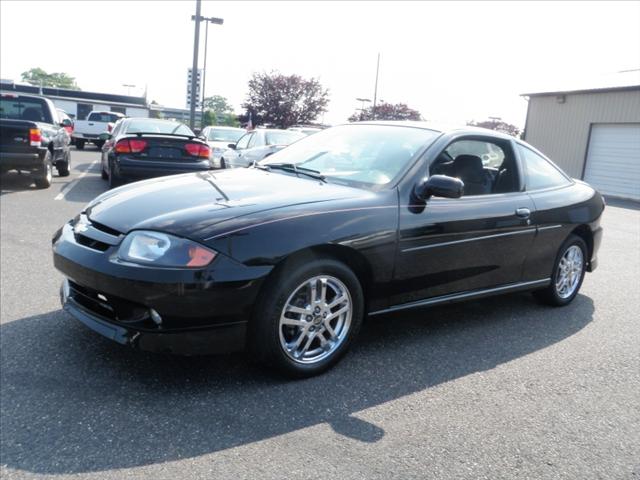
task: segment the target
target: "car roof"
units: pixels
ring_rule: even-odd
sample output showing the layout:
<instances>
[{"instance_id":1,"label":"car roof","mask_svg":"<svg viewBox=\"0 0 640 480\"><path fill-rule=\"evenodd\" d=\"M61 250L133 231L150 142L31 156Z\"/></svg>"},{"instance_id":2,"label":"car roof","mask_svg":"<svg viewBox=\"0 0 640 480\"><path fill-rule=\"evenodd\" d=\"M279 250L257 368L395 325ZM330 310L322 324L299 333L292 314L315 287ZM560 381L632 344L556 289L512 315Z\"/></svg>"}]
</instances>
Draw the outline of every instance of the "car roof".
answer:
<instances>
[{"instance_id":1,"label":"car roof","mask_svg":"<svg viewBox=\"0 0 640 480\"><path fill-rule=\"evenodd\" d=\"M477 135L490 136L505 139L516 139L510 135L494 130L479 127L464 125L463 126L457 125L438 124L426 121L406 121L381 120L377 121L373 121L351 122L344 125L352 124L375 125L400 126L425 129L447 134L460 134Z\"/></svg>"},{"instance_id":2,"label":"car roof","mask_svg":"<svg viewBox=\"0 0 640 480\"><path fill-rule=\"evenodd\" d=\"M49 100L48 98L40 95L37 95L8 90L0 90L0 95L6 96L17 97L22 97L35 98Z\"/></svg>"},{"instance_id":3,"label":"car roof","mask_svg":"<svg viewBox=\"0 0 640 480\"><path fill-rule=\"evenodd\" d=\"M223 126L210 125L204 128L207 128L221 130L229 130L236 131L240 130L244 131L245 129L237 127Z\"/></svg>"}]
</instances>

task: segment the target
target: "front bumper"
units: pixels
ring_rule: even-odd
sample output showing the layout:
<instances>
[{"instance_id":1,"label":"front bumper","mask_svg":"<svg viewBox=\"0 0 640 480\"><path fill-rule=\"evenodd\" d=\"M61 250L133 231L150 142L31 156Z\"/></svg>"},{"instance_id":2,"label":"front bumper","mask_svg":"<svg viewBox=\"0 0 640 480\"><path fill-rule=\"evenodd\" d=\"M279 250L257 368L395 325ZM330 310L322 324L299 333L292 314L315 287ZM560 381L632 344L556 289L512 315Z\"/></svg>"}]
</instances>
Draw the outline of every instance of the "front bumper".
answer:
<instances>
[{"instance_id":1,"label":"front bumper","mask_svg":"<svg viewBox=\"0 0 640 480\"><path fill-rule=\"evenodd\" d=\"M54 237L53 248L54 266L66 276L61 293L62 304L65 310L93 330L117 342L145 350L190 354L219 353L240 350L244 347L247 323L264 278L271 268L245 266L221 254L205 269L181 269L157 268L126 263L117 258L118 245L95 241L73 231L72 225L68 222ZM152 317L152 309L162 318L160 323Z\"/></svg>"},{"instance_id":2,"label":"front bumper","mask_svg":"<svg viewBox=\"0 0 640 480\"><path fill-rule=\"evenodd\" d=\"M200 355L216 353L227 353L242 350L245 344L246 332L246 322L240 322L207 328L188 330L176 330L164 332L160 329L150 330L127 326L102 316L83 304L82 298L85 294L80 292L65 279L61 288L61 302L64 310L93 331L107 338L123 345L127 345L137 349L154 352L187 355Z\"/></svg>"}]
</instances>

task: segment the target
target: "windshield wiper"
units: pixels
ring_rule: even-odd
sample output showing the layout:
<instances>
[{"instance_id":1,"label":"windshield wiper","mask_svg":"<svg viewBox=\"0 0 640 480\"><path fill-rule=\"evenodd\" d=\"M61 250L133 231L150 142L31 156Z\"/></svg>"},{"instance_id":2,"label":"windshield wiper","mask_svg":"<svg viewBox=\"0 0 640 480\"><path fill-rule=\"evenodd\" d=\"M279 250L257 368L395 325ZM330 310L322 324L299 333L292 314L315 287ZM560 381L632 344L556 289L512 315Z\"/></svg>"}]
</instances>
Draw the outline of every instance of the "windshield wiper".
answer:
<instances>
[{"instance_id":1,"label":"windshield wiper","mask_svg":"<svg viewBox=\"0 0 640 480\"><path fill-rule=\"evenodd\" d=\"M327 182L326 177L322 175L320 171L303 167L300 167L293 163L272 163L268 164L255 164L255 167L260 169L269 171L271 169L288 171L297 174L302 174L310 177L316 179L320 180L326 183Z\"/></svg>"}]
</instances>

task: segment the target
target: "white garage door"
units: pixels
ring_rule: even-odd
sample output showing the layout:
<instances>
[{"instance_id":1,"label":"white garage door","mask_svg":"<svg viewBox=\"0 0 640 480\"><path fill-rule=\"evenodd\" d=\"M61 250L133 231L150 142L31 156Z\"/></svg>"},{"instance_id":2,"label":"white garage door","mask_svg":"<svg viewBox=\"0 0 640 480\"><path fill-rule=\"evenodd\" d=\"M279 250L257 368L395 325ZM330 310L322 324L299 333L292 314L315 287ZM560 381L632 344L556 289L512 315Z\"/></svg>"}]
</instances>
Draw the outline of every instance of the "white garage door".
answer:
<instances>
[{"instance_id":1,"label":"white garage door","mask_svg":"<svg viewBox=\"0 0 640 480\"><path fill-rule=\"evenodd\" d=\"M584 179L604 194L640 200L640 124L601 124L592 126Z\"/></svg>"}]
</instances>

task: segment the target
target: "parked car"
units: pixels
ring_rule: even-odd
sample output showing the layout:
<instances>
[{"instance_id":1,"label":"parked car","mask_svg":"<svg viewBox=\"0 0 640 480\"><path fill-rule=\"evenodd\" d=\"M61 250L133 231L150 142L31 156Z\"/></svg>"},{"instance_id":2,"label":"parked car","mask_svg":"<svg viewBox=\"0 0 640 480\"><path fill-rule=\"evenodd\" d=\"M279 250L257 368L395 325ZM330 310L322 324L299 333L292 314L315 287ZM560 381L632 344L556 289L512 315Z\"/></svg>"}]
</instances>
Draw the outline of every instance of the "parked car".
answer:
<instances>
[{"instance_id":1,"label":"parked car","mask_svg":"<svg viewBox=\"0 0 640 480\"><path fill-rule=\"evenodd\" d=\"M203 129L201 136L208 144L212 150L212 160L215 168L224 168L221 163L221 157L228 149L230 143L235 144L246 132L246 130L239 128L220 126L208 126Z\"/></svg>"},{"instance_id":2,"label":"parked car","mask_svg":"<svg viewBox=\"0 0 640 480\"><path fill-rule=\"evenodd\" d=\"M322 128L310 126L294 126L289 128L286 130L292 131L296 131L302 133L306 135L309 135L322 131Z\"/></svg>"},{"instance_id":3,"label":"parked car","mask_svg":"<svg viewBox=\"0 0 640 480\"><path fill-rule=\"evenodd\" d=\"M306 136L299 132L275 129L257 129L247 133L238 140L236 144L231 143L227 146L230 148L221 155L221 164L222 168L229 168L248 167L304 137Z\"/></svg>"},{"instance_id":4,"label":"parked car","mask_svg":"<svg viewBox=\"0 0 640 480\"><path fill-rule=\"evenodd\" d=\"M115 122L125 117L123 114L117 112L103 111L91 111L86 120L76 120L74 127L74 132L72 138L76 148L82 150L87 142L91 142L100 150L105 142L100 138L100 134L112 132Z\"/></svg>"},{"instance_id":5,"label":"parked car","mask_svg":"<svg viewBox=\"0 0 640 480\"><path fill-rule=\"evenodd\" d=\"M112 133L103 133L100 138L105 142L102 149L101 166L102 178L109 181L110 189L130 180L137 180L180 173L199 171L206 171L212 168L210 147L200 139L185 125L175 121L146 118L128 118L117 121Z\"/></svg>"},{"instance_id":6,"label":"parked car","mask_svg":"<svg viewBox=\"0 0 640 480\"><path fill-rule=\"evenodd\" d=\"M64 308L88 327L120 343L147 350L192 354L248 348L254 357L297 377L318 374L336 363L352 345L364 317L519 291L533 291L537 299L554 306L567 305L576 297L586 271L595 270L602 233L600 222L605 203L599 193L582 181L572 180L545 156L525 142L498 132L470 127L441 131L419 122L371 122L337 126L305 138L267 158L253 168L177 176L139 183L100 195L53 236L54 265L67 277L61 290ZM472 142L494 146L503 161L498 167L483 167Z\"/></svg>"},{"instance_id":7,"label":"parked car","mask_svg":"<svg viewBox=\"0 0 640 480\"><path fill-rule=\"evenodd\" d=\"M48 99L41 96L0 92L0 174L10 170L29 171L33 175L37 188L47 188L51 185L54 165L60 177L68 176L70 172L70 151L69 146L70 138L65 129L65 123L59 116L54 104Z\"/></svg>"},{"instance_id":8,"label":"parked car","mask_svg":"<svg viewBox=\"0 0 640 480\"><path fill-rule=\"evenodd\" d=\"M74 128L74 124L72 120L66 112L60 109L57 109L59 119L60 119L61 124L71 139L73 132Z\"/></svg>"}]
</instances>

